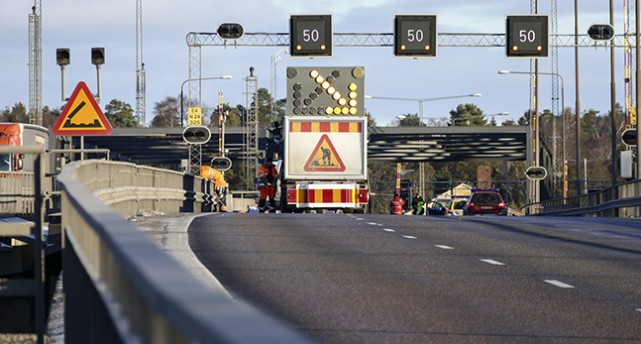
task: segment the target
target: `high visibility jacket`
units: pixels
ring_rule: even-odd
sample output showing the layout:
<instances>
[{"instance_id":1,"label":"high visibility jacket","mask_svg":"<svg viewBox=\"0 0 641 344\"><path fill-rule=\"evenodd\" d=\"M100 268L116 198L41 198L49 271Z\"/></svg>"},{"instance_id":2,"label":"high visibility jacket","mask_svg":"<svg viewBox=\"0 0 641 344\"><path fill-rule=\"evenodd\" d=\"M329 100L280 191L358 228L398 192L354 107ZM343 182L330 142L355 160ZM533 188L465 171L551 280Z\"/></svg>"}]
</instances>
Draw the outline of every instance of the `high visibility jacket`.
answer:
<instances>
[{"instance_id":1,"label":"high visibility jacket","mask_svg":"<svg viewBox=\"0 0 641 344\"><path fill-rule=\"evenodd\" d=\"M264 187L268 185L274 185L278 179L279 175L277 169L272 164L270 167L263 165L258 168L258 184L259 188Z\"/></svg>"},{"instance_id":2,"label":"high visibility jacket","mask_svg":"<svg viewBox=\"0 0 641 344\"><path fill-rule=\"evenodd\" d=\"M390 209L392 214L402 215L403 213L403 208L402 208L405 204L404 200L399 197L394 197L392 201L390 203Z\"/></svg>"},{"instance_id":3,"label":"high visibility jacket","mask_svg":"<svg viewBox=\"0 0 641 344\"><path fill-rule=\"evenodd\" d=\"M217 188L221 186L226 187L228 187L228 184L221 172L220 172L216 169L209 166L201 166L201 176L203 179L210 180L214 181L216 189Z\"/></svg>"}]
</instances>

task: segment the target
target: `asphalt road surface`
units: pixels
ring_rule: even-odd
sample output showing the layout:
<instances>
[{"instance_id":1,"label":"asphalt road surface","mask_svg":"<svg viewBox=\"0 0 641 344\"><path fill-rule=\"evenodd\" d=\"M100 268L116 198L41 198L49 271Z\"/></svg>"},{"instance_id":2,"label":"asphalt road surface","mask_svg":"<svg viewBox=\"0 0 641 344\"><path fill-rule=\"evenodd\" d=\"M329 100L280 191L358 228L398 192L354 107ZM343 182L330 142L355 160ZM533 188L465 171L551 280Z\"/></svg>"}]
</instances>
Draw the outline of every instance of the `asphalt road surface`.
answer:
<instances>
[{"instance_id":1,"label":"asphalt road surface","mask_svg":"<svg viewBox=\"0 0 641 344\"><path fill-rule=\"evenodd\" d=\"M232 294L263 309L319 342L328 343L641 343L641 222L592 218L560 218L477 216L463 217L315 214L251 214L227 213L195 218L189 229L189 243L195 254Z\"/></svg>"}]
</instances>

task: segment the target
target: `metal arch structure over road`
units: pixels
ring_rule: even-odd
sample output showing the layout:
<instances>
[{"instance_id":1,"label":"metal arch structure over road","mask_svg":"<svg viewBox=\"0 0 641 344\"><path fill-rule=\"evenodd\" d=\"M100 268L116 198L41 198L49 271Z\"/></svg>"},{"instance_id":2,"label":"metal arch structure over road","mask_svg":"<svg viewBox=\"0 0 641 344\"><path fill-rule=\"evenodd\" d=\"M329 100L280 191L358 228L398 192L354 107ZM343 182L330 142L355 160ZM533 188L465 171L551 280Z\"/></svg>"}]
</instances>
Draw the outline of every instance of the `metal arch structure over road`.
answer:
<instances>
[{"instance_id":1,"label":"metal arch structure over road","mask_svg":"<svg viewBox=\"0 0 641 344\"><path fill-rule=\"evenodd\" d=\"M404 161L419 161L428 162L474 160L490 161L495 160L523 161L527 159L530 150L527 127L521 126L504 126L498 127L478 126L466 127L373 127L369 129L368 156L369 160ZM105 148L110 150L112 159L128 161L144 165L156 166L166 164L179 164L181 160L189 158L189 148L182 138L182 128L114 128L111 136L85 136L85 148ZM227 127L225 137L225 148L229 150L228 157L234 161L241 160L246 155L243 138L243 127ZM211 141L203 146L202 155L213 158L217 156L218 150L217 138L215 134ZM262 132L258 140L260 150L266 147L268 136L267 132Z\"/></svg>"},{"instance_id":2,"label":"metal arch structure over road","mask_svg":"<svg viewBox=\"0 0 641 344\"><path fill-rule=\"evenodd\" d=\"M285 47L289 46L289 33L246 33L238 39L226 40L220 37L217 33L201 32L191 32L186 35L186 42L189 49L189 79L194 79L189 83L188 103L192 101L196 95L200 96L200 84L198 80L201 76L201 47L207 46L234 47L242 46L261 47ZM505 47L506 41L506 33L439 33L437 37L438 45L444 47ZM333 33L333 45L337 47L393 47L394 33ZM551 47L575 47L575 35L567 34L550 35ZM595 47L595 42L587 35L578 35L578 47ZM616 34L612 41L615 47L624 47L626 36Z\"/></svg>"}]
</instances>

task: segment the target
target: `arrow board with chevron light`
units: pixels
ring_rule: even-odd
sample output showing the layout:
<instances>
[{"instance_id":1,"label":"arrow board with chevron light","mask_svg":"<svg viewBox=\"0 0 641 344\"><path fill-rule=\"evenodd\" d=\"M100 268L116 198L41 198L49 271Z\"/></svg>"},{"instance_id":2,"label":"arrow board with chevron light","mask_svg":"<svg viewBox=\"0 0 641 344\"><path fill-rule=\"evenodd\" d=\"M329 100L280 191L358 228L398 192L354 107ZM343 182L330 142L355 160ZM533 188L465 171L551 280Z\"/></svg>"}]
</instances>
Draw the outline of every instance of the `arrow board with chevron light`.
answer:
<instances>
[{"instance_id":1,"label":"arrow board with chevron light","mask_svg":"<svg viewBox=\"0 0 641 344\"><path fill-rule=\"evenodd\" d=\"M53 134L61 136L90 136L111 135L112 128L109 122L98 105L93 95L83 81L79 82L63 110L54 127Z\"/></svg>"},{"instance_id":2,"label":"arrow board with chevron light","mask_svg":"<svg viewBox=\"0 0 641 344\"><path fill-rule=\"evenodd\" d=\"M363 67L287 67L287 97L286 116L305 116L309 115L328 116L364 116L364 80L365 72Z\"/></svg>"},{"instance_id":3,"label":"arrow board with chevron light","mask_svg":"<svg viewBox=\"0 0 641 344\"><path fill-rule=\"evenodd\" d=\"M365 179L367 175L366 166L367 152L366 148L367 118L363 116L285 116L285 162L285 178L301 180L342 180Z\"/></svg>"}]
</instances>

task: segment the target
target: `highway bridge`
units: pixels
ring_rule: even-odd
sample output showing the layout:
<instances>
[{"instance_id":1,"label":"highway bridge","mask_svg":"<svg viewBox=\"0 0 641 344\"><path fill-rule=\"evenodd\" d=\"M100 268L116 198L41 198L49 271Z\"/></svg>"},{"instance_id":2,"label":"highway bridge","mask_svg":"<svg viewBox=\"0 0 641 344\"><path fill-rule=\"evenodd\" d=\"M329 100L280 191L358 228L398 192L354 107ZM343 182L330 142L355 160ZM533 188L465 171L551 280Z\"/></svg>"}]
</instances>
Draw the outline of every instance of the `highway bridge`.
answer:
<instances>
[{"instance_id":1,"label":"highway bridge","mask_svg":"<svg viewBox=\"0 0 641 344\"><path fill-rule=\"evenodd\" d=\"M67 164L59 177L62 223L49 229L50 238L64 230L63 245L66 341L73 343L154 342L389 342L568 341L633 342L641 340L638 323L641 312L638 271L641 260L641 225L635 220L598 217L423 217L416 216L317 214L210 214L213 187L202 179L179 172L119 161L85 160ZM618 213L636 216L641 202L636 195L640 184L632 181L595 194L535 205L532 213L612 216ZM454 160L463 130L444 128L437 132L376 128L371 130L372 155L387 160L385 149L403 143L445 149ZM517 159L523 156L524 131L511 127L502 134L486 131L476 147L492 147L485 154L505 154L502 159ZM38 287L32 287L31 280L2 280L3 295L33 296ZM187 150L175 129L163 139L139 140L151 145L165 146L170 135L177 157ZM158 154L139 154L135 143L118 150L115 142L109 150L150 162ZM160 240L160 245L176 242L174 250L163 250L145 236L165 233L181 235ZM214 275L222 285L211 289L196 274ZM198 257L183 266L166 253L176 254ZM172 222L164 223L162 213L183 218L184 229ZM20 231L32 229L42 239L43 223L41 219ZM158 226L142 232L135 224L152 221ZM490 143L498 140L514 152L504 153ZM36 191L36 203L41 205L50 196ZM513 135L516 139L496 139L490 135Z\"/></svg>"}]
</instances>

